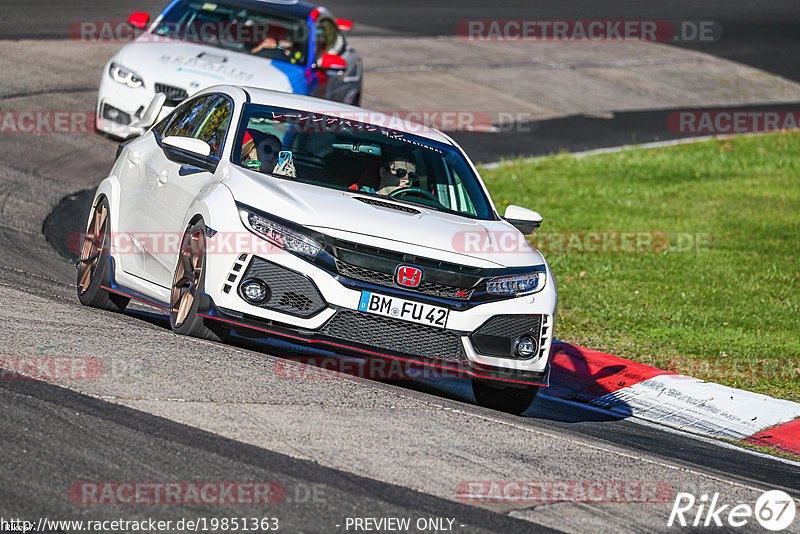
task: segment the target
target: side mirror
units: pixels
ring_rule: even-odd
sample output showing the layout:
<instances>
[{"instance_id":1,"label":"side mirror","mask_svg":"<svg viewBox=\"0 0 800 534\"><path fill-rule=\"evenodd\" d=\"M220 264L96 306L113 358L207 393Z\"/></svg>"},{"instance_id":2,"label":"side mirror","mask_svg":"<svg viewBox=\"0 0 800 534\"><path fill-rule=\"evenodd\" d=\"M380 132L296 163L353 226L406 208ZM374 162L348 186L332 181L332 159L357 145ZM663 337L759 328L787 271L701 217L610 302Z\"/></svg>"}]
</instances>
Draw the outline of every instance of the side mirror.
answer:
<instances>
[{"instance_id":1,"label":"side mirror","mask_svg":"<svg viewBox=\"0 0 800 534\"><path fill-rule=\"evenodd\" d=\"M127 22L134 27L141 30L145 30L149 22L150 16L148 13L141 12L137 12L130 15Z\"/></svg>"},{"instance_id":2,"label":"side mirror","mask_svg":"<svg viewBox=\"0 0 800 534\"><path fill-rule=\"evenodd\" d=\"M506 208L504 218L517 229L525 235L533 234L540 226L543 219L539 213L516 205L510 205Z\"/></svg>"},{"instance_id":3,"label":"side mirror","mask_svg":"<svg viewBox=\"0 0 800 534\"><path fill-rule=\"evenodd\" d=\"M336 25L339 30L347 32L351 31L354 23L349 20L337 18L335 21Z\"/></svg>"},{"instance_id":4,"label":"side mirror","mask_svg":"<svg viewBox=\"0 0 800 534\"><path fill-rule=\"evenodd\" d=\"M131 126L133 127L146 129L150 127L160 118L160 114L166 100L166 95L163 93L157 93L151 101L147 108L140 119L132 123Z\"/></svg>"},{"instance_id":5,"label":"side mirror","mask_svg":"<svg viewBox=\"0 0 800 534\"><path fill-rule=\"evenodd\" d=\"M211 148L208 143L199 139L189 137L175 136L168 136L162 140L162 143L171 147L177 148L190 153L195 156L199 156L204 158L209 156Z\"/></svg>"},{"instance_id":6,"label":"side mirror","mask_svg":"<svg viewBox=\"0 0 800 534\"><path fill-rule=\"evenodd\" d=\"M347 65L345 60L341 56L327 53L323 54L318 64L318 68L328 70L342 70L346 69Z\"/></svg>"}]
</instances>

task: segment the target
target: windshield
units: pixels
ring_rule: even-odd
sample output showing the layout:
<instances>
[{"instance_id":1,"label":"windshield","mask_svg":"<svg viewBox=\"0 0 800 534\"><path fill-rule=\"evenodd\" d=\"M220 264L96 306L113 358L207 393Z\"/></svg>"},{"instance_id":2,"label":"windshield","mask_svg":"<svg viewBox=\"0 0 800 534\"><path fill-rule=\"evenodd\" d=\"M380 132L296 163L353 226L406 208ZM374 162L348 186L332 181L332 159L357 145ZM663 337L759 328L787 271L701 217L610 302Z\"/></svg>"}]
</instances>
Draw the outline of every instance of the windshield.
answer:
<instances>
[{"instance_id":1,"label":"windshield","mask_svg":"<svg viewBox=\"0 0 800 534\"><path fill-rule=\"evenodd\" d=\"M364 120L369 111L357 111L327 115L247 103L243 111L243 116L232 153L234 163L256 171L333 189L348 190L484 220L494 220L495 215L478 179L460 151L451 145L423 137L354 120L360 116Z\"/></svg>"},{"instance_id":2,"label":"windshield","mask_svg":"<svg viewBox=\"0 0 800 534\"><path fill-rule=\"evenodd\" d=\"M253 7L242 7L233 2L207 2L187 0L181 0L165 13L152 32L156 35L199 43L267 58L301 64L305 64L308 44L308 31L305 21L296 18L284 17Z\"/></svg>"}]
</instances>

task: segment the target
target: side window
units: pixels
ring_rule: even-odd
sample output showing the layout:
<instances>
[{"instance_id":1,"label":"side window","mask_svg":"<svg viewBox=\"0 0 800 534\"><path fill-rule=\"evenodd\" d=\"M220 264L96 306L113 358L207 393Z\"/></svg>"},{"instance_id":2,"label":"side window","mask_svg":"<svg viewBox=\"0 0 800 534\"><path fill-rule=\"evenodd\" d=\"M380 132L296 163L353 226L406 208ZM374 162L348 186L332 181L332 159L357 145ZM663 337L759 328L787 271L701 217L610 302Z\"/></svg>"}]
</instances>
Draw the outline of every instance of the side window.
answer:
<instances>
[{"instance_id":1,"label":"side window","mask_svg":"<svg viewBox=\"0 0 800 534\"><path fill-rule=\"evenodd\" d=\"M199 122L205 111L212 102L212 101L218 97L211 95L194 99L181 105L174 113L171 121L166 129L163 133L163 137L174 136L192 137L199 125Z\"/></svg>"},{"instance_id":2,"label":"side window","mask_svg":"<svg viewBox=\"0 0 800 534\"><path fill-rule=\"evenodd\" d=\"M229 99L218 95L211 103L196 132L193 136L206 142L211 146L211 155L219 157L222 150L222 145L231 119L232 111L232 105Z\"/></svg>"},{"instance_id":3,"label":"side window","mask_svg":"<svg viewBox=\"0 0 800 534\"><path fill-rule=\"evenodd\" d=\"M169 114L160 121L152 130L157 133L158 137L164 137L164 131L173 117L174 112Z\"/></svg>"},{"instance_id":4,"label":"side window","mask_svg":"<svg viewBox=\"0 0 800 534\"><path fill-rule=\"evenodd\" d=\"M316 59L319 60L323 54L327 53L340 54L344 49L344 40L339 31L334 21L326 18L319 21L316 26Z\"/></svg>"}]
</instances>

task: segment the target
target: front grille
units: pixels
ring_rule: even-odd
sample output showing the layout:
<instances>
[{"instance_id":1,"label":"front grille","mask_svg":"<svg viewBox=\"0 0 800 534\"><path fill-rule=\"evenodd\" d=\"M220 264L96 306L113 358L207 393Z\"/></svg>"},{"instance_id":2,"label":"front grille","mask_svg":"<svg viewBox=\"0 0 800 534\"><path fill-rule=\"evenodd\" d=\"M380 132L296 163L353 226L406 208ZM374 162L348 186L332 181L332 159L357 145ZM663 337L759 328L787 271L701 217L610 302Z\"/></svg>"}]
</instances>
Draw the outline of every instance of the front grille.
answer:
<instances>
[{"instance_id":1,"label":"front grille","mask_svg":"<svg viewBox=\"0 0 800 534\"><path fill-rule=\"evenodd\" d=\"M460 335L456 332L355 311L340 310L319 333L347 341L399 353L457 363L467 363L463 351Z\"/></svg>"},{"instance_id":2,"label":"front grille","mask_svg":"<svg viewBox=\"0 0 800 534\"><path fill-rule=\"evenodd\" d=\"M422 213L419 210L409 207L401 205L370 198L362 197L354 197L355 199L364 203L376 206L395 210L400 211L411 214L418 214Z\"/></svg>"},{"instance_id":3,"label":"front grille","mask_svg":"<svg viewBox=\"0 0 800 534\"><path fill-rule=\"evenodd\" d=\"M542 315L498 315L491 318L471 334L470 338L477 352L483 355L510 358L515 357L514 350L514 343L517 338L525 334L531 334L537 343L541 343L540 332L542 321Z\"/></svg>"},{"instance_id":4,"label":"front grille","mask_svg":"<svg viewBox=\"0 0 800 534\"><path fill-rule=\"evenodd\" d=\"M356 266L336 259L336 265L339 273L350 278L367 282L387 287L401 287L395 284L395 277L394 273L388 273ZM474 290L448 286L423 280L417 288L402 287L403 290L412 291L437 297L461 300L468 300L473 294Z\"/></svg>"},{"instance_id":5,"label":"front grille","mask_svg":"<svg viewBox=\"0 0 800 534\"><path fill-rule=\"evenodd\" d=\"M156 93L164 93L169 101L181 101L187 98L188 94L187 91L181 88L161 83L155 83L154 85Z\"/></svg>"},{"instance_id":6,"label":"front grille","mask_svg":"<svg viewBox=\"0 0 800 534\"><path fill-rule=\"evenodd\" d=\"M322 311L326 306L324 299L313 282L304 275L258 257L254 257L241 280L245 281L252 278L260 279L268 285L270 290L270 298L258 306L260 307L301 317L310 317Z\"/></svg>"}]
</instances>

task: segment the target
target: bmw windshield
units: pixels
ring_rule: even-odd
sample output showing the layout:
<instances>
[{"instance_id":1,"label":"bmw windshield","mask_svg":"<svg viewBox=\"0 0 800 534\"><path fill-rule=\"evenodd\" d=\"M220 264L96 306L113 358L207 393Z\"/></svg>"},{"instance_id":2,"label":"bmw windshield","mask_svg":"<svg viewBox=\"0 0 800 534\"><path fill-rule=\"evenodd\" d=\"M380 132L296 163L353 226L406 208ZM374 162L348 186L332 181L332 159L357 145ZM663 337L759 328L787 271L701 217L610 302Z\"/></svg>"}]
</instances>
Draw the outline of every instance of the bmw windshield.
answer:
<instances>
[{"instance_id":1,"label":"bmw windshield","mask_svg":"<svg viewBox=\"0 0 800 534\"><path fill-rule=\"evenodd\" d=\"M371 113L367 111L338 112L328 115L261 105L247 104L232 154L233 163L259 172L333 189L348 190L484 220L492 220L496 218L490 203L476 175L460 151L452 145L377 125L364 121Z\"/></svg>"},{"instance_id":2,"label":"bmw windshield","mask_svg":"<svg viewBox=\"0 0 800 534\"><path fill-rule=\"evenodd\" d=\"M199 43L267 58L301 64L305 64L308 45L308 29L305 21L296 18L284 17L250 6L245 7L233 2L209 2L186 0L181 0L165 13L153 31L155 35Z\"/></svg>"}]
</instances>

